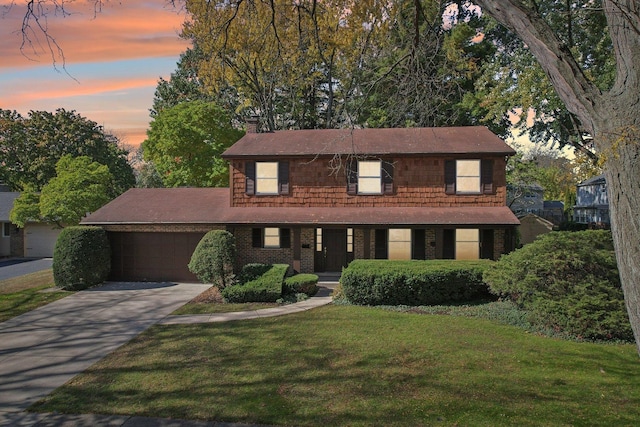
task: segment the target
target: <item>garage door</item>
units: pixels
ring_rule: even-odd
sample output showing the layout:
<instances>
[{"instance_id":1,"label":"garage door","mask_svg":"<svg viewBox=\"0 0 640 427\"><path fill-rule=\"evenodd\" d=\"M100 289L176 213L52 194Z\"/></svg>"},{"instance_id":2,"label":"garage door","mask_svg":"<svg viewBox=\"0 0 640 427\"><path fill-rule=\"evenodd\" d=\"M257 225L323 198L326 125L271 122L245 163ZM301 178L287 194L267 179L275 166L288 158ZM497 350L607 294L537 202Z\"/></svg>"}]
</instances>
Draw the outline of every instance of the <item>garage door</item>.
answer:
<instances>
[{"instance_id":1,"label":"garage door","mask_svg":"<svg viewBox=\"0 0 640 427\"><path fill-rule=\"evenodd\" d=\"M39 258L46 257L53 257L53 253L56 241L61 231L59 228L55 228L51 225L45 224L27 224L24 233L24 257L35 257Z\"/></svg>"},{"instance_id":2,"label":"garage door","mask_svg":"<svg viewBox=\"0 0 640 427\"><path fill-rule=\"evenodd\" d=\"M111 280L128 281L171 281L198 282L197 278L189 271L187 266L192 254L204 233L180 233L108 232L112 253L112 263Z\"/></svg>"}]
</instances>

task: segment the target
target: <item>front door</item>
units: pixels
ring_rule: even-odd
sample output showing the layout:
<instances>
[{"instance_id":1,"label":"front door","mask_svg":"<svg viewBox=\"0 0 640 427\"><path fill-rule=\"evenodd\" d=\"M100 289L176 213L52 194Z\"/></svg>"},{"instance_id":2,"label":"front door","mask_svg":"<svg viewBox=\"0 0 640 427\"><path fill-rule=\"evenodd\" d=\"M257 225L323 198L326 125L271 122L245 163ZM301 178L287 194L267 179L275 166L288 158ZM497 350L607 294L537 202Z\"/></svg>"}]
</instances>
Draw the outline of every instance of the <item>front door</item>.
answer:
<instances>
[{"instance_id":1,"label":"front door","mask_svg":"<svg viewBox=\"0 0 640 427\"><path fill-rule=\"evenodd\" d=\"M316 245L316 256L315 271L340 272L347 264L347 233L346 229L322 229L322 232L317 234L317 239L321 236L319 244Z\"/></svg>"}]
</instances>

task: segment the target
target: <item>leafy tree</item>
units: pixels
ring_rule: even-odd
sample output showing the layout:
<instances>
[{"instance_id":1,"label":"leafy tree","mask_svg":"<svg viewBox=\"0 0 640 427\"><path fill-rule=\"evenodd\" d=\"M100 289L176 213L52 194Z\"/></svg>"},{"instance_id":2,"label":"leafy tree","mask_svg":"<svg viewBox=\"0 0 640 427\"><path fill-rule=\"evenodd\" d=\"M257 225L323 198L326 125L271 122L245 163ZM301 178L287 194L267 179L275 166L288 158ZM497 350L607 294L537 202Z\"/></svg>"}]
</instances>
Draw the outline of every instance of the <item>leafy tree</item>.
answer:
<instances>
[{"instance_id":1,"label":"leafy tree","mask_svg":"<svg viewBox=\"0 0 640 427\"><path fill-rule=\"evenodd\" d=\"M233 268L235 260L236 249L234 236L229 232L222 230L212 230L205 235L198 244L192 256L188 266L189 270L193 273L204 283L212 283L222 290L233 283Z\"/></svg>"},{"instance_id":2,"label":"leafy tree","mask_svg":"<svg viewBox=\"0 0 640 427\"><path fill-rule=\"evenodd\" d=\"M516 0L475 0L484 12L490 14L523 41L540 66L559 99L573 117L581 135L588 135L594 150L603 161L609 196L613 238L624 295L637 346L640 353L640 266L637 262L640 245L640 217L637 213L640 202L640 125L640 66L640 11L635 0L603 0L586 4L582 2L524 2ZM598 26L590 25L591 19L575 20L571 18L582 11L606 23L606 35L611 42L593 43L594 37L598 38ZM602 82L589 66L600 56L610 59L611 73L607 72L606 63L599 68L611 77ZM587 34L592 36L582 49L571 45L577 38L571 36L578 26ZM555 16L564 17L564 33L558 33L553 20ZM552 13L560 7L566 7L561 15Z\"/></svg>"},{"instance_id":3,"label":"leafy tree","mask_svg":"<svg viewBox=\"0 0 640 427\"><path fill-rule=\"evenodd\" d=\"M110 200L110 190L113 185L113 177L106 166L92 161L88 156L73 157L65 154L58 162L56 166L56 176L45 185L39 195L32 192L25 192L17 199L10 216L12 222L23 228L27 222L35 220L54 223L61 227L65 225L76 225L89 212L95 211Z\"/></svg>"},{"instance_id":4,"label":"leafy tree","mask_svg":"<svg viewBox=\"0 0 640 427\"><path fill-rule=\"evenodd\" d=\"M23 191L27 190L40 191L56 173L56 164L64 155L79 156L87 156L93 160L108 167L115 179L109 190L110 197L115 197L132 187L135 181L132 169L127 160L127 152L119 147L117 138L104 132L102 127L72 111L59 109L54 113L43 111L31 111L26 118L14 111L0 110L0 156L3 160L0 164L0 179L16 191Z\"/></svg>"},{"instance_id":5,"label":"leafy tree","mask_svg":"<svg viewBox=\"0 0 640 427\"><path fill-rule=\"evenodd\" d=\"M166 187L188 186L203 187L223 187L228 185L228 165L220 156L224 150L232 145L242 136L242 132L233 128L227 113L215 104L201 101L192 101L182 103L161 112L151 123L147 135L147 139L142 143L144 159L153 162Z\"/></svg>"}]
</instances>

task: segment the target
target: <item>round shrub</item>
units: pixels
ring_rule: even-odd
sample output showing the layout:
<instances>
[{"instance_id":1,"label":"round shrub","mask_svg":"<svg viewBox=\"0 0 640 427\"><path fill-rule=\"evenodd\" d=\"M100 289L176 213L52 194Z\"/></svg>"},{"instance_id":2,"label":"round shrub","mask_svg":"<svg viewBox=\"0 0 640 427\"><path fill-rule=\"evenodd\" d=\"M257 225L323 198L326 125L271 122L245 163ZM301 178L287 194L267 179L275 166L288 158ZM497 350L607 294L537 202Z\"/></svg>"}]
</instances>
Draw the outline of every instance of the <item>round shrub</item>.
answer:
<instances>
[{"instance_id":1,"label":"round shrub","mask_svg":"<svg viewBox=\"0 0 640 427\"><path fill-rule=\"evenodd\" d=\"M528 312L530 323L541 329L546 329L568 335L586 339L609 339L632 340L633 336L625 306L610 232L603 229L577 232L553 232L540 237L533 242L505 256L484 272L484 280L494 294L511 300Z\"/></svg>"},{"instance_id":2,"label":"round shrub","mask_svg":"<svg viewBox=\"0 0 640 427\"><path fill-rule=\"evenodd\" d=\"M300 293L305 294L310 297L316 294L319 289L317 285L319 278L316 274L298 274L293 276L292 276L285 279L284 284L283 293L292 294L296 294Z\"/></svg>"},{"instance_id":3,"label":"round shrub","mask_svg":"<svg viewBox=\"0 0 640 427\"><path fill-rule=\"evenodd\" d=\"M235 259L236 249L234 236L229 232L222 230L212 230L205 235L198 244L194 252L188 265L189 270L193 273L204 283L210 283L222 289L229 285L233 284L233 267Z\"/></svg>"},{"instance_id":4,"label":"round shrub","mask_svg":"<svg viewBox=\"0 0 640 427\"><path fill-rule=\"evenodd\" d=\"M56 242L52 264L54 279L56 286L68 290L80 290L103 283L107 278L110 272L111 260L109 242L105 231L99 227L74 226L63 229Z\"/></svg>"}]
</instances>

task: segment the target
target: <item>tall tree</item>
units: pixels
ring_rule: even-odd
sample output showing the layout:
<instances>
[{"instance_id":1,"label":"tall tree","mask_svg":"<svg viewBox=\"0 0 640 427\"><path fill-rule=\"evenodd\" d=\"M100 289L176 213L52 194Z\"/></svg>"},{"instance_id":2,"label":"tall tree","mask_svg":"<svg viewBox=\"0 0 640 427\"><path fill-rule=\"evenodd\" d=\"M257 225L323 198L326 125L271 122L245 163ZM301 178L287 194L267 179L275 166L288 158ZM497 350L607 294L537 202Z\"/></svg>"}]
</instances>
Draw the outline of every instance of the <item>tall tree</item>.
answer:
<instances>
[{"instance_id":1,"label":"tall tree","mask_svg":"<svg viewBox=\"0 0 640 427\"><path fill-rule=\"evenodd\" d=\"M572 51L556 32L537 2L526 2L519 0L474 0L482 9L515 33L526 45L538 62L558 96L570 113L574 115L580 126L593 140L593 147L603 159L609 195L613 235L619 270L627 308L637 345L640 353L640 265L637 261L640 257L640 163L640 10L636 0L603 0L590 2L590 12L605 17L615 60L615 78L610 86L603 88L589 76L578 60L576 51ZM567 3L569 11L574 11L579 5L575 3Z\"/></svg>"},{"instance_id":2,"label":"tall tree","mask_svg":"<svg viewBox=\"0 0 640 427\"><path fill-rule=\"evenodd\" d=\"M11 221L21 227L30 221L48 222L60 226L77 225L86 214L94 211L101 207L111 199L110 194L114 179L107 166L93 161L87 156L72 157L71 155L65 155L56 163L56 176L44 185L40 194L29 191L22 193L16 201L10 215Z\"/></svg>"},{"instance_id":3,"label":"tall tree","mask_svg":"<svg viewBox=\"0 0 640 427\"><path fill-rule=\"evenodd\" d=\"M31 190L38 191L54 177L56 164L64 155L79 156L88 156L94 161L107 166L114 177L114 184L110 190L110 196L115 197L135 185L135 180L132 169L127 160L127 152L119 146L119 142L115 136L105 133L102 127L96 123L81 116L74 111L59 109L54 113L43 111L31 111L26 118L14 111L0 110L0 178L15 191Z\"/></svg>"},{"instance_id":4,"label":"tall tree","mask_svg":"<svg viewBox=\"0 0 640 427\"><path fill-rule=\"evenodd\" d=\"M153 163L166 187L188 186L203 187L222 187L228 185L228 165L220 156L224 150L233 145L244 133L232 127L228 114L215 104L201 101L181 102L173 107L162 111L151 123L145 140L142 145L144 159Z\"/></svg>"}]
</instances>

